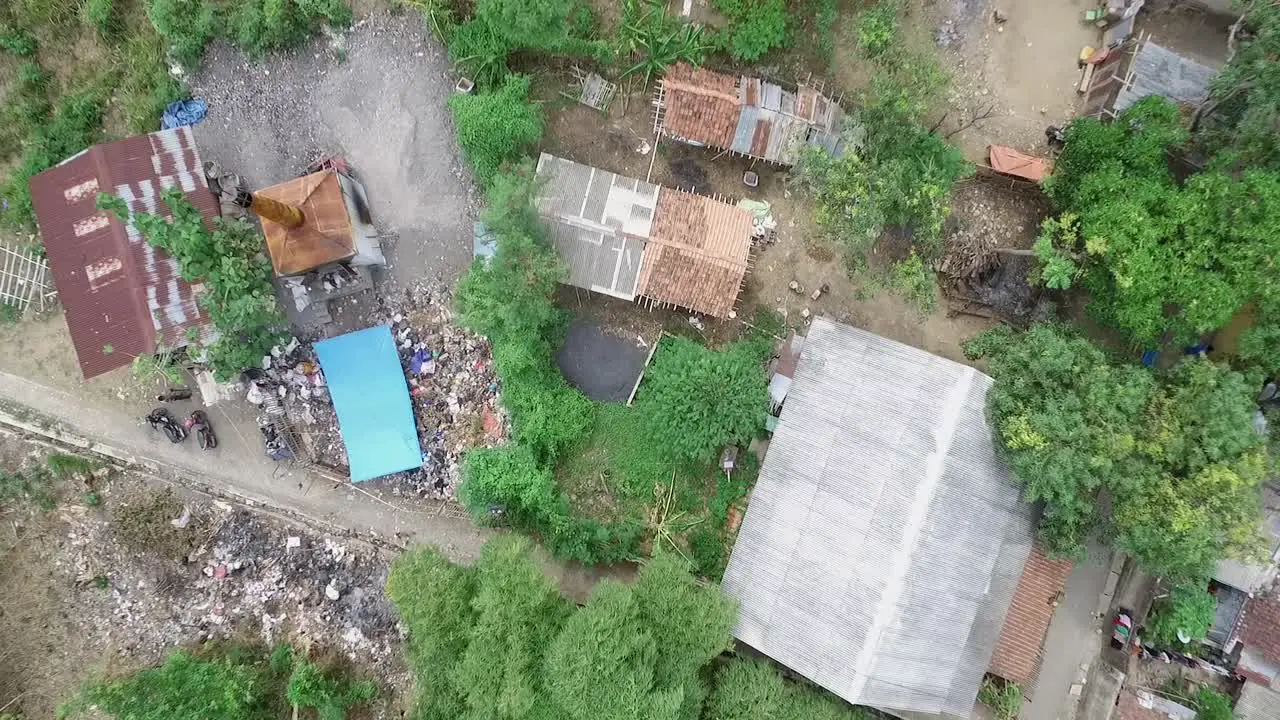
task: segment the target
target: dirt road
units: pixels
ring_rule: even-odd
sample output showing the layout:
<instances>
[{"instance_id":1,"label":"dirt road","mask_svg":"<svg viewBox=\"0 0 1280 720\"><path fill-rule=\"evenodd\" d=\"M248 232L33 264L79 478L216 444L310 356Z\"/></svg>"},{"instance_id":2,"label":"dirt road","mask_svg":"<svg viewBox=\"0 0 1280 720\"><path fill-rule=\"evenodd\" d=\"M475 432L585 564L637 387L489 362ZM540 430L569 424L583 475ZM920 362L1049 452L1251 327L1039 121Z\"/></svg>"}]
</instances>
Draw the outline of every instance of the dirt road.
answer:
<instances>
[{"instance_id":1,"label":"dirt road","mask_svg":"<svg viewBox=\"0 0 1280 720\"><path fill-rule=\"evenodd\" d=\"M8 373L0 372L0 421L130 463L139 464L179 484L295 518L327 532L347 533L400 548L423 542L435 545L454 561L469 562L477 558L480 547L495 531L477 528L468 520L436 514L435 506L414 505L393 497L381 497L349 483L337 483L310 472L270 461L263 453L259 438L241 433L242 423L223 423L217 450L201 452L193 443L171 444L130 415L91 406L75 396ZM559 581L565 595L581 602L603 577L630 578L630 568L587 568L580 565L547 561L545 570Z\"/></svg>"}]
</instances>

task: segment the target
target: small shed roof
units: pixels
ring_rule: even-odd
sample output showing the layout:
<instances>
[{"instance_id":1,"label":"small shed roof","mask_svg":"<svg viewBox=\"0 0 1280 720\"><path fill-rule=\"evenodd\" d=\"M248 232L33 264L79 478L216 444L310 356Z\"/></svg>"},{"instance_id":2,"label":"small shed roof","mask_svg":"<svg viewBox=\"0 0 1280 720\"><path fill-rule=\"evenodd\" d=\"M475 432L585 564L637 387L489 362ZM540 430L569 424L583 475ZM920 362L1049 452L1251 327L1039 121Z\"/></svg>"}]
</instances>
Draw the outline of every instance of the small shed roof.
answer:
<instances>
[{"instance_id":1,"label":"small shed roof","mask_svg":"<svg viewBox=\"0 0 1280 720\"><path fill-rule=\"evenodd\" d=\"M260 218L275 271L281 275L299 274L332 263L348 259L355 255L355 240L352 225L337 173L331 170L318 172L297 178L260 190L257 194L302 209L303 223L294 229L286 227L266 218Z\"/></svg>"},{"instance_id":2,"label":"small shed roof","mask_svg":"<svg viewBox=\"0 0 1280 720\"><path fill-rule=\"evenodd\" d=\"M95 206L99 192L119 196L132 212L171 215L159 197L164 189L179 188L209 222L220 214L217 200L208 187L190 127L180 127L97 145L30 179L30 186L36 218L82 373L88 379L131 363L134 357L155 353L162 347L182 347L188 343L188 331L207 333L208 318L197 302L198 288L181 279L179 263L165 252L148 244L132 223L123 223Z\"/></svg>"},{"instance_id":3,"label":"small shed roof","mask_svg":"<svg viewBox=\"0 0 1280 720\"><path fill-rule=\"evenodd\" d=\"M1003 174L1023 178L1039 184L1049 172L1050 164L1048 160L1027 154L1006 146L992 145L989 148L989 159L992 169Z\"/></svg>"},{"instance_id":4,"label":"small shed roof","mask_svg":"<svg viewBox=\"0 0 1280 720\"><path fill-rule=\"evenodd\" d=\"M1280 592L1272 592L1251 597L1244 607L1242 625L1239 635L1241 642L1248 648L1273 663L1280 663Z\"/></svg>"},{"instance_id":5,"label":"small shed roof","mask_svg":"<svg viewBox=\"0 0 1280 720\"><path fill-rule=\"evenodd\" d=\"M547 221L556 250L568 267L568 284L630 300L636 297L642 257L645 250L645 241L650 237L659 190L658 186L547 154L541 153L536 171L542 181L537 200L539 214Z\"/></svg>"},{"instance_id":6,"label":"small shed roof","mask_svg":"<svg viewBox=\"0 0 1280 720\"><path fill-rule=\"evenodd\" d=\"M1196 716L1195 711L1174 701L1159 696L1144 690L1126 688L1121 691L1116 705L1115 716L1118 720L1194 720Z\"/></svg>"},{"instance_id":7,"label":"small shed roof","mask_svg":"<svg viewBox=\"0 0 1280 720\"><path fill-rule=\"evenodd\" d=\"M841 149L840 137L843 113L839 105L814 88L803 86L793 91L755 77L746 76L736 77L679 63L668 68L661 82L659 97L659 129L666 134L688 142L726 149L744 155L784 165L795 164L804 145L817 145L837 155Z\"/></svg>"},{"instance_id":8,"label":"small shed roof","mask_svg":"<svg viewBox=\"0 0 1280 720\"><path fill-rule=\"evenodd\" d=\"M641 296L718 317L726 316L734 305L747 268L752 239L752 213L712 198L665 188L543 153L538 161L538 176L543 180L537 199L538 213L547 222L554 245L568 267L568 284L630 300Z\"/></svg>"},{"instance_id":9,"label":"small shed roof","mask_svg":"<svg viewBox=\"0 0 1280 720\"><path fill-rule=\"evenodd\" d=\"M1073 565L1070 561L1050 559L1037 541L1025 564L993 653L988 670L995 675L1026 686L1033 682L1038 675L1044 640L1055 612L1057 598L1063 590Z\"/></svg>"},{"instance_id":10,"label":"small shed roof","mask_svg":"<svg viewBox=\"0 0 1280 720\"><path fill-rule=\"evenodd\" d=\"M1114 105L1114 111L1118 113L1145 97L1152 95L1162 96L1178 104L1197 105L1207 97L1212 80L1217 74L1216 70L1184 57L1149 40L1141 42L1130 64L1127 86L1120 90Z\"/></svg>"},{"instance_id":11,"label":"small shed roof","mask_svg":"<svg viewBox=\"0 0 1280 720\"><path fill-rule=\"evenodd\" d=\"M972 368L821 317L813 322L721 586L740 603L735 637L851 703L925 716L968 717L1032 543L1032 520L1019 488L995 453L985 415L985 396L993 381Z\"/></svg>"},{"instance_id":12,"label":"small shed roof","mask_svg":"<svg viewBox=\"0 0 1280 720\"><path fill-rule=\"evenodd\" d=\"M655 300L717 317L725 317L733 309L747 270L752 241L752 216L749 211L703 196L662 188L658 200L652 232L642 261L639 278L640 294Z\"/></svg>"},{"instance_id":13,"label":"small shed roof","mask_svg":"<svg viewBox=\"0 0 1280 720\"><path fill-rule=\"evenodd\" d=\"M422 454L413 409L395 341L388 325L380 325L315 343L314 348L326 379L347 451L351 480L363 481L418 467L422 464Z\"/></svg>"}]
</instances>

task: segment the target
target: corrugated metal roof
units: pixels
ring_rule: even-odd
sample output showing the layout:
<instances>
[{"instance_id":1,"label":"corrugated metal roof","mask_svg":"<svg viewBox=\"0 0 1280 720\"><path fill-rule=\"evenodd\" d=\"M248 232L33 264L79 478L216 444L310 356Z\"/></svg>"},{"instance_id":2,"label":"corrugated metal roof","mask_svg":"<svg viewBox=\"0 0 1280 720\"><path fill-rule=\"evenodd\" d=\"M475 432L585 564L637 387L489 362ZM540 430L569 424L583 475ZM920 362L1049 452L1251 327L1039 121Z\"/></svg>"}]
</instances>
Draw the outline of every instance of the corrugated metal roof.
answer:
<instances>
[{"instance_id":1,"label":"corrugated metal roof","mask_svg":"<svg viewBox=\"0 0 1280 720\"><path fill-rule=\"evenodd\" d=\"M639 276L638 294L663 302L717 317L725 317L734 307L747 268L752 239L752 216L748 211L707 197L661 187L657 203L651 237L646 246Z\"/></svg>"},{"instance_id":2,"label":"corrugated metal roof","mask_svg":"<svg viewBox=\"0 0 1280 720\"><path fill-rule=\"evenodd\" d=\"M740 602L735 637L850 702L898 712L968 717L1032 543L1032 519L1008 470L996 456L985 417L985 397L992 381L974 369L821 317L813 323L723 580L723 589Z\"/></svg>"},{"instance_id":3,"label":"corrugated metal roof","mask_svg":"<svg viewBox=\"0 0 1280 720\"><path fill-rule=\"evenodd\" d=\"M1129 84L1120 91L1114 104L1114 111L1120 112L1145 97L1152 95L1164 97L1178 104L1197 105L1207 97L1210 85L1217 71L1164 48L1148 40L1144 42L1134 57L1129 68Z\"/></svg>"},{"instance_id":4,"label":"corrugated metal roof","mask_svg":"<svg viewBox=\"0 0 1280 720\"><path fill-rule=\"evenodd\" d=\"M1254 682L1248 680L1241 689L1240 696L1235 708L1235 715L1242 720L1280 720L1280 691L1271 689Z\"/></svg>"},{"instance_id":5,"label":"corrugated metal roof","mask_svg":"<svg viewBox=\"0 0 1280 720\"><path fill-rule=\"evenodd\" d=\"M204 178L201 160L189 127L181 127L99 145L31 178L30 186L38 225L83 376L90 378L131 363L134 357L156 352L158 348L186 346L188 329L206 331L207 317L195 302L198 290L182 280L177 260L148 244L130 223L126 225L96 208L96 194L103 192L121 197L132 211L170 215L159 201L162 189L181 188L190 202L210 221L219 215L219 207Z\"/></svg>"},{"instance_id":6,"label":"corrugated metal roof","mask_svg":"<svg viewBox=\"0 0 1280 720\"><path fill-rule=\"evenodd\" d=\"M801 87L794 93L774 84L749 76L733 77L681 63L670 67L662 81L662 108L660 129L666 134L685 141L721 148L784 165L792 165L798 160L800 151L806 143L819 145L835 153L842 148L831 138L840 134L843 112L839 106L812 87Z\"/></svg>"},{"instance_id":7,"label":"corrugated metal roof","mask_svg":"<svg viewBox=\"0 0 1280 720\"><path fill-rule=\"evenodd\" d=\"M568 284L630 300L638 294L638 283L645 246L653 225L659 190L657 186L544 153L539 158L537 172L543 182L539 189L537 204L540 215L548 222L555 247L569 269Z\"/></svg>"},{"instance_id":8,"label":"corrugated metal roof","mask_svg":"<svg viewBox=\"0 0 1280 720\"><path fill-rule=\"evenodd\" d=\"M1063 591L1073 564L1069 561L1050 559L1037 542L1023 568L988 669L990 673L1028 687L1038 674L1044 640L1055 612L1057 596Z\"/></svg>"}]
</instances>

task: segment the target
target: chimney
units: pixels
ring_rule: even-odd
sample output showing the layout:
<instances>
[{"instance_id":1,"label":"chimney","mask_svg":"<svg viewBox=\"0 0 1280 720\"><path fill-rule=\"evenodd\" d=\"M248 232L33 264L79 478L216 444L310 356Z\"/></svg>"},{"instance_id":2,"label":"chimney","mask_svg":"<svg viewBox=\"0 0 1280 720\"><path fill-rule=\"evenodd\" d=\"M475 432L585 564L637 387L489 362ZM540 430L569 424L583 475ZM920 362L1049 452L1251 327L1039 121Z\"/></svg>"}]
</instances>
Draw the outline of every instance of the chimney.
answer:
<instances>
[{"instance_id":1,"label":"chimney","mask_svg":"<svg viewBox=\"0 0 1280 720\"><path fill-rule=\"evenodd\" d=\"M304 215L299 208L269 198L257 193L242 193L237 198L237 204L249 209L263 219L269 220L288 228L296 228L303 223Z\"/></svg>"}]
</instances>

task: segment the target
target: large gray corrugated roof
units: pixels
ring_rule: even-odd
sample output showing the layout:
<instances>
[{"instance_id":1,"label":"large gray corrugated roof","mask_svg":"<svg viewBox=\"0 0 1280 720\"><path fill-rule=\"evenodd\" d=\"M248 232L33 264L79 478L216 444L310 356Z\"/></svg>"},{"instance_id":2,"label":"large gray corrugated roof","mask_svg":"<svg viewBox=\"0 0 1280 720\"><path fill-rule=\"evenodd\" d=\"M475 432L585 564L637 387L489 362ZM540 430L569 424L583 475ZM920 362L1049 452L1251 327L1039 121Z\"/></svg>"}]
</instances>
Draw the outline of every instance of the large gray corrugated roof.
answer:
<instances>
[{"instance_id":1,"label":"large gray corrugated roof","mask_svg":"<svg viewBox=\"0 0 1280 720\"><path fill-rule=\"evenodd\" d=\"M816 319L813 324L723 580L723 588L740 602L735 637L848 701L900 713L968 717L1031 546L1032 516L1004 464L997 458L985 419L985 395L993 381L971 368L830 320Z\"/></svg>"},{"instance_id":2,"label":"large gray corrugated roof","mask_svg":"<svg viewBox=\"0 0 1280 720\"><path fill-rule=\"evenodd\" d=\"M1150 41L1144 41L1138 50L1129 69L1131 75L1130 84L1120 92L1115 103L1115 112L1123 110L1145 97L1152 95L1162 96L1176 103L1194 105L1203 101L1208 96L1210 84L1218 71L1179 55Z\"/></svg>"}]
</instances>

